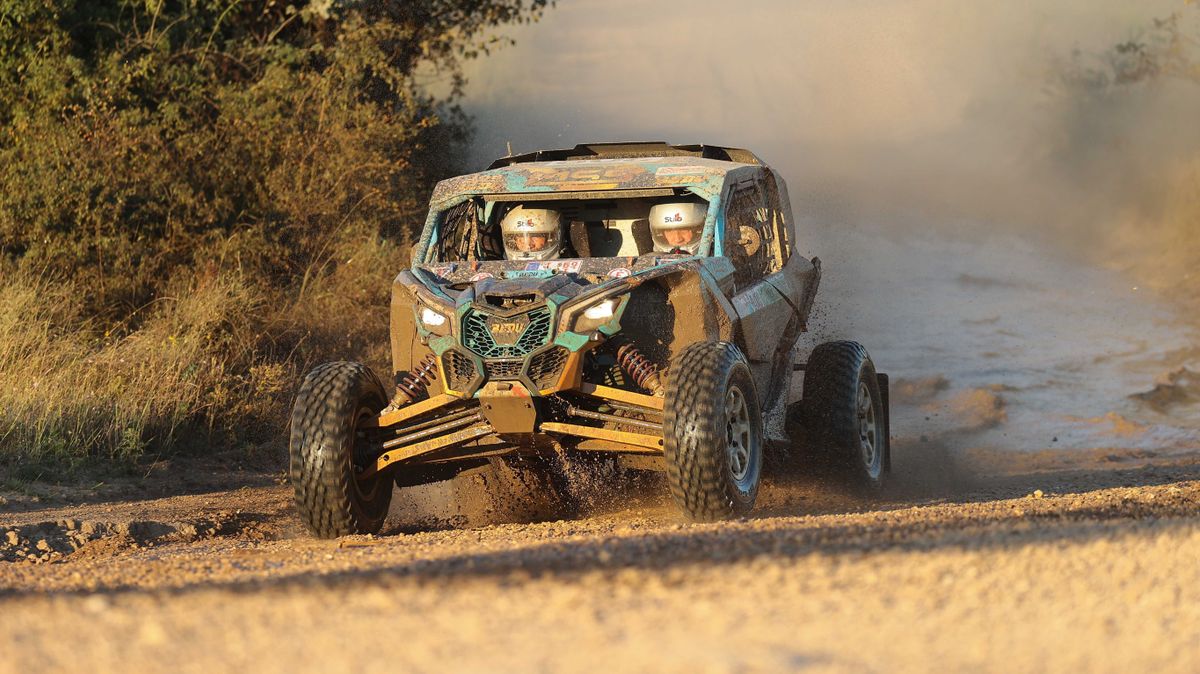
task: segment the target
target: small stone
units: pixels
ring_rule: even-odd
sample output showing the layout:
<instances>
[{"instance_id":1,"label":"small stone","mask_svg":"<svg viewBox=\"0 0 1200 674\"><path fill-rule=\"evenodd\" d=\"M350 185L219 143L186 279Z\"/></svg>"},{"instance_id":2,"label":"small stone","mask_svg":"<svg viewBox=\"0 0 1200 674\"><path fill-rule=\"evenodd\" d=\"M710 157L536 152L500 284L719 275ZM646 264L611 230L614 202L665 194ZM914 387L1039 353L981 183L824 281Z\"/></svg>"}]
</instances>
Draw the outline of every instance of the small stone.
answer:
<instances>
[{"instance_id":1,"label":"small stone","mask_svg":"<svg viewBox=\"0 0 1200 674\"><path fill-rule=\"evenodd\" d=\"M48 552L52 550L52 549L49 543L46 539L39 539L36 544L36 549L44 552Z\"/></svg>"},{"instance_id":2,"label":"small stone","mask_svg":"<svg viewBox=\"0 0 1200 674\"><path fill-rule=\"evenodd\" d=\"M7 544L15 546L19 544L20 538L17 532L11 530L6 533L5 539Z\"/></svg>"},{"instance_id":3,"label":"small stone","mask_svg":"<svg viewBox=\"0 0 1200 674\"><path fill-rule=\"evenodd\" d=\"M1044 497L1044 493L1042 490L1038 489L1032 493L1032 497L1036 499L1040 499Z\"/></svg>"}]
</instances>

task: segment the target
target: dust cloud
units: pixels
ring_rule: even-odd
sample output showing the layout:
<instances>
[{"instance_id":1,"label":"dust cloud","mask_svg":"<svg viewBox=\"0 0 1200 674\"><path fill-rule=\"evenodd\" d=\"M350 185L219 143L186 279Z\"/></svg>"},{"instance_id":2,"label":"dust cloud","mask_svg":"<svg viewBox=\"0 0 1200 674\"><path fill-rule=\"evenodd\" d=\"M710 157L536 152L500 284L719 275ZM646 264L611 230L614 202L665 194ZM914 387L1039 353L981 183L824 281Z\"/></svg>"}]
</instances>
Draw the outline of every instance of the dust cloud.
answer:
<instances>
[{"instance_id":1,"label":"dust cloud","mask_svg":"<svg viewBox=\"0 0 1200 674\"><path fill-rule=\"evenodd\" d=\"M751 148L785 173L798 211L807 221L813 252L836 244L840 227L872 225L893 236L932 231L963 237L1013 231L1092 261L1141 272L1162 286L1178 286L1187 272L1183 259L1163 267L1163 251L1200 256L1194 244L1200 212L1200 83L1168 77L1125 87L1088 86L1085 73L1105 70L1113 46L1132 40L1155 45L1154 20L1179 12L1185 28L1200 36L1199 12L1179 0L1121 1L1068 0L1040 3L883 2L656 2L575 0L550 10L541 22L509 32L516 44L474 64L465 108L477 118L476 163L504 154L507 141L518 152L597 139L649 139L726 144Z\"/></svg>"},{"instance_id":2,"label":"dust cloud","mask_svg":"<svg viewBox=\"0 0 1200 674\"><path fill-rule=\"evenodd\" d=\"M1172 42L1155 20L1177 14L1181 35L1200 36L1200 7L1179 0L964 3L946 0L819 2L655 2L577 0L557 4L540 22L508 31L515 44L472 64L464 107L478 122L474 161L481 166L511 146L515 152L600 140L656 139L750 147L782 172L789 186L803 254L821 256L826 268L810 338L862 340L898 388L893 425L899 450L911 457L1023 451L1137 456L1197 446L1200 411L1188 388L1200 363L1194 312L1180 308L1200 296L1191 275L1200 255L1200 70L1185 70L1200 60L1200 44ZM1114 47L1132 41L1164 66L1157 75L1120 83L1116 58L1137 58Z\"/></svg>"}]
</instances>

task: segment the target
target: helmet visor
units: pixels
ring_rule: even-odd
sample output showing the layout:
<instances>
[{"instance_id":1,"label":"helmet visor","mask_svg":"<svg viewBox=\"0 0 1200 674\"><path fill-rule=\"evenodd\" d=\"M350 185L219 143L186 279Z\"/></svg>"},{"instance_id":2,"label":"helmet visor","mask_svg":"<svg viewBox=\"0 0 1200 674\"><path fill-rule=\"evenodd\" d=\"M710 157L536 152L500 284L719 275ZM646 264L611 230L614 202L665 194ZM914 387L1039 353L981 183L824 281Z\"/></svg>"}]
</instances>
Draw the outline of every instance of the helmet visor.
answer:
<instances>
[{"instance_id":1,"label":"helmet visor","mask_svg":"<svg viewBox=\"0 0 1200 674\"><path fill-rule=\"evenodd\" d=\"M693 253L697 250L704 228L703 221L695 226L685 227L675 227L667 229L653 228L652 233L656 250L666 252L678 249Z\"/></svg>"},{"instance_id":2,"label":"helmet visor","mask_svg":"<svg viewBox=\"0 0 1200 674\"><path fill-rule=\"evenodd\" d=\"M510 254L533 253L538 253L557 247L559 235L556 231L522 231L520 232L505 232L504 237L504 244L506 249Z\"/></svg>"}]
</instances>

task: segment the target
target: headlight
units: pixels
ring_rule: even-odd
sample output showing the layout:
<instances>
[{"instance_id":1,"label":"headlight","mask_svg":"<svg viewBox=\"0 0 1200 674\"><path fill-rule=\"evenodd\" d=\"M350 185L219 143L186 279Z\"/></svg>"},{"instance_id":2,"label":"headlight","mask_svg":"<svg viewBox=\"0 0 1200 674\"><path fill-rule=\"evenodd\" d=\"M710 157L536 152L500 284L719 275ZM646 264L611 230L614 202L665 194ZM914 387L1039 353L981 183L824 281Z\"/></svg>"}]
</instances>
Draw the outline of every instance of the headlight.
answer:
<instances>
[{"instance_id":1,"label":"headlight","mask_svg":"<svg viewBox=\"0 0 1200 674\"><path fill-rule=\"evenodd\" d=\"M438 313L427 307L423 307L420 314L422 323L427 327L431 328L443 326L447 321L447 318L443 315Z\"/></svg>"},{"instance_id":2,"label":"headlight","mask_svg":"<svg viewBox=\"0 0 1200 674\"><path fill-rule=\"evenodd\" d=\"M613 316L616 303L614 299L609 299L592 306L586 309L583 314L584 318L594 321L606 322Z\"/></svg>"},{"instance_id":3,"label":"headlight","mask_svg":"<svg viewBox=\"0 0 1200 674\"><path fill-rule=\"evenodd\" d=\"M427 306L421 306L418 312L418 317L421 324L430 332L436 335L443 336L449 334L449 320L447 316Z\"/></svg>"},{"instance_id":4,"label":"headlight","mask_svg":"<svg viewBox=\"0 0 1200 674\"><path fill-rule=\"evenodd\" d=\"M603 300L591 305L579 312L574 314L573 323L568 329L578 333L589 333L608 323L613 319L620 304L622 298L612 298Z\"/></svg>"}]
</instances>

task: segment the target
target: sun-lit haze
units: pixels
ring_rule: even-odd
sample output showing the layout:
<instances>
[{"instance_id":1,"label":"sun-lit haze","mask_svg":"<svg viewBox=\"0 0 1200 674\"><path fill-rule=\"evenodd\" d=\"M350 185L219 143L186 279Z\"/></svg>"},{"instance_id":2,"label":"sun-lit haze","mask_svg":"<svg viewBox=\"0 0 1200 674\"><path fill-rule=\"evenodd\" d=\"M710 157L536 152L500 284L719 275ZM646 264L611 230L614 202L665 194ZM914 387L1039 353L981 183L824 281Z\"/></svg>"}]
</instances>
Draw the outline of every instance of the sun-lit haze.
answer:
<instances>
[{"instance_id":1,"label":"sun-lit haze","mask_svg":"<svg viewBox=\"0 0 1200 674\"><path fill-rule=\"evenodd\" d=\"M1072 231L1100 215L1149 206L1162 195L1154 187L1200 150L1200 87L1167 83L1092 109L1061 89L1062 66L1076 51L1087 66L1115 44L1144 35L1154 20L1184 7L1178 0L1129 3L1076 0L1014 3L908 2L598 2L578 0L560 3L538 23L505 31L517 43L473 64L465 106L477 120L476 165L504 153L508 141L517 152L599 139L648 139L725 144L752 148L784 172L802 212L828 220L865 212L897 219L959 218L995 226Z\"/></svg>"},{"instance_id":2,"label":"sun-lit haze","mask_svg":"<svg viewBox=\"0 0 1200 674\"><path fill-rule=\"evenodd\" d=\"M1154 290L1186 292L1200 226L1200 84L1177 78L1096 92L1072 86L1071 74L1103 67L1105 55L1118 43L1146 38L1157 19L1188 8L1178 0L967 3L929 0L913 2L658 2L562 1L537 23L504 31L515 43L471 65L465 107L476 119L475 166L502 154L601 140L665 140L678 143L704 142L750 148L782 172L789 185L804 252L824 259L825 275L813 338L855 338L865 341L882 365L907 381L938 382L899 413L909 435L971 431L973 443L1028 449L1183 442L1174 427L1197 422L1194 407L1152 411L1128 395L1148 390L1196 357L1190 321ZM1143 433L1117 434L1111 414L1149 419Z\"/></svg>"}]
</instances>

